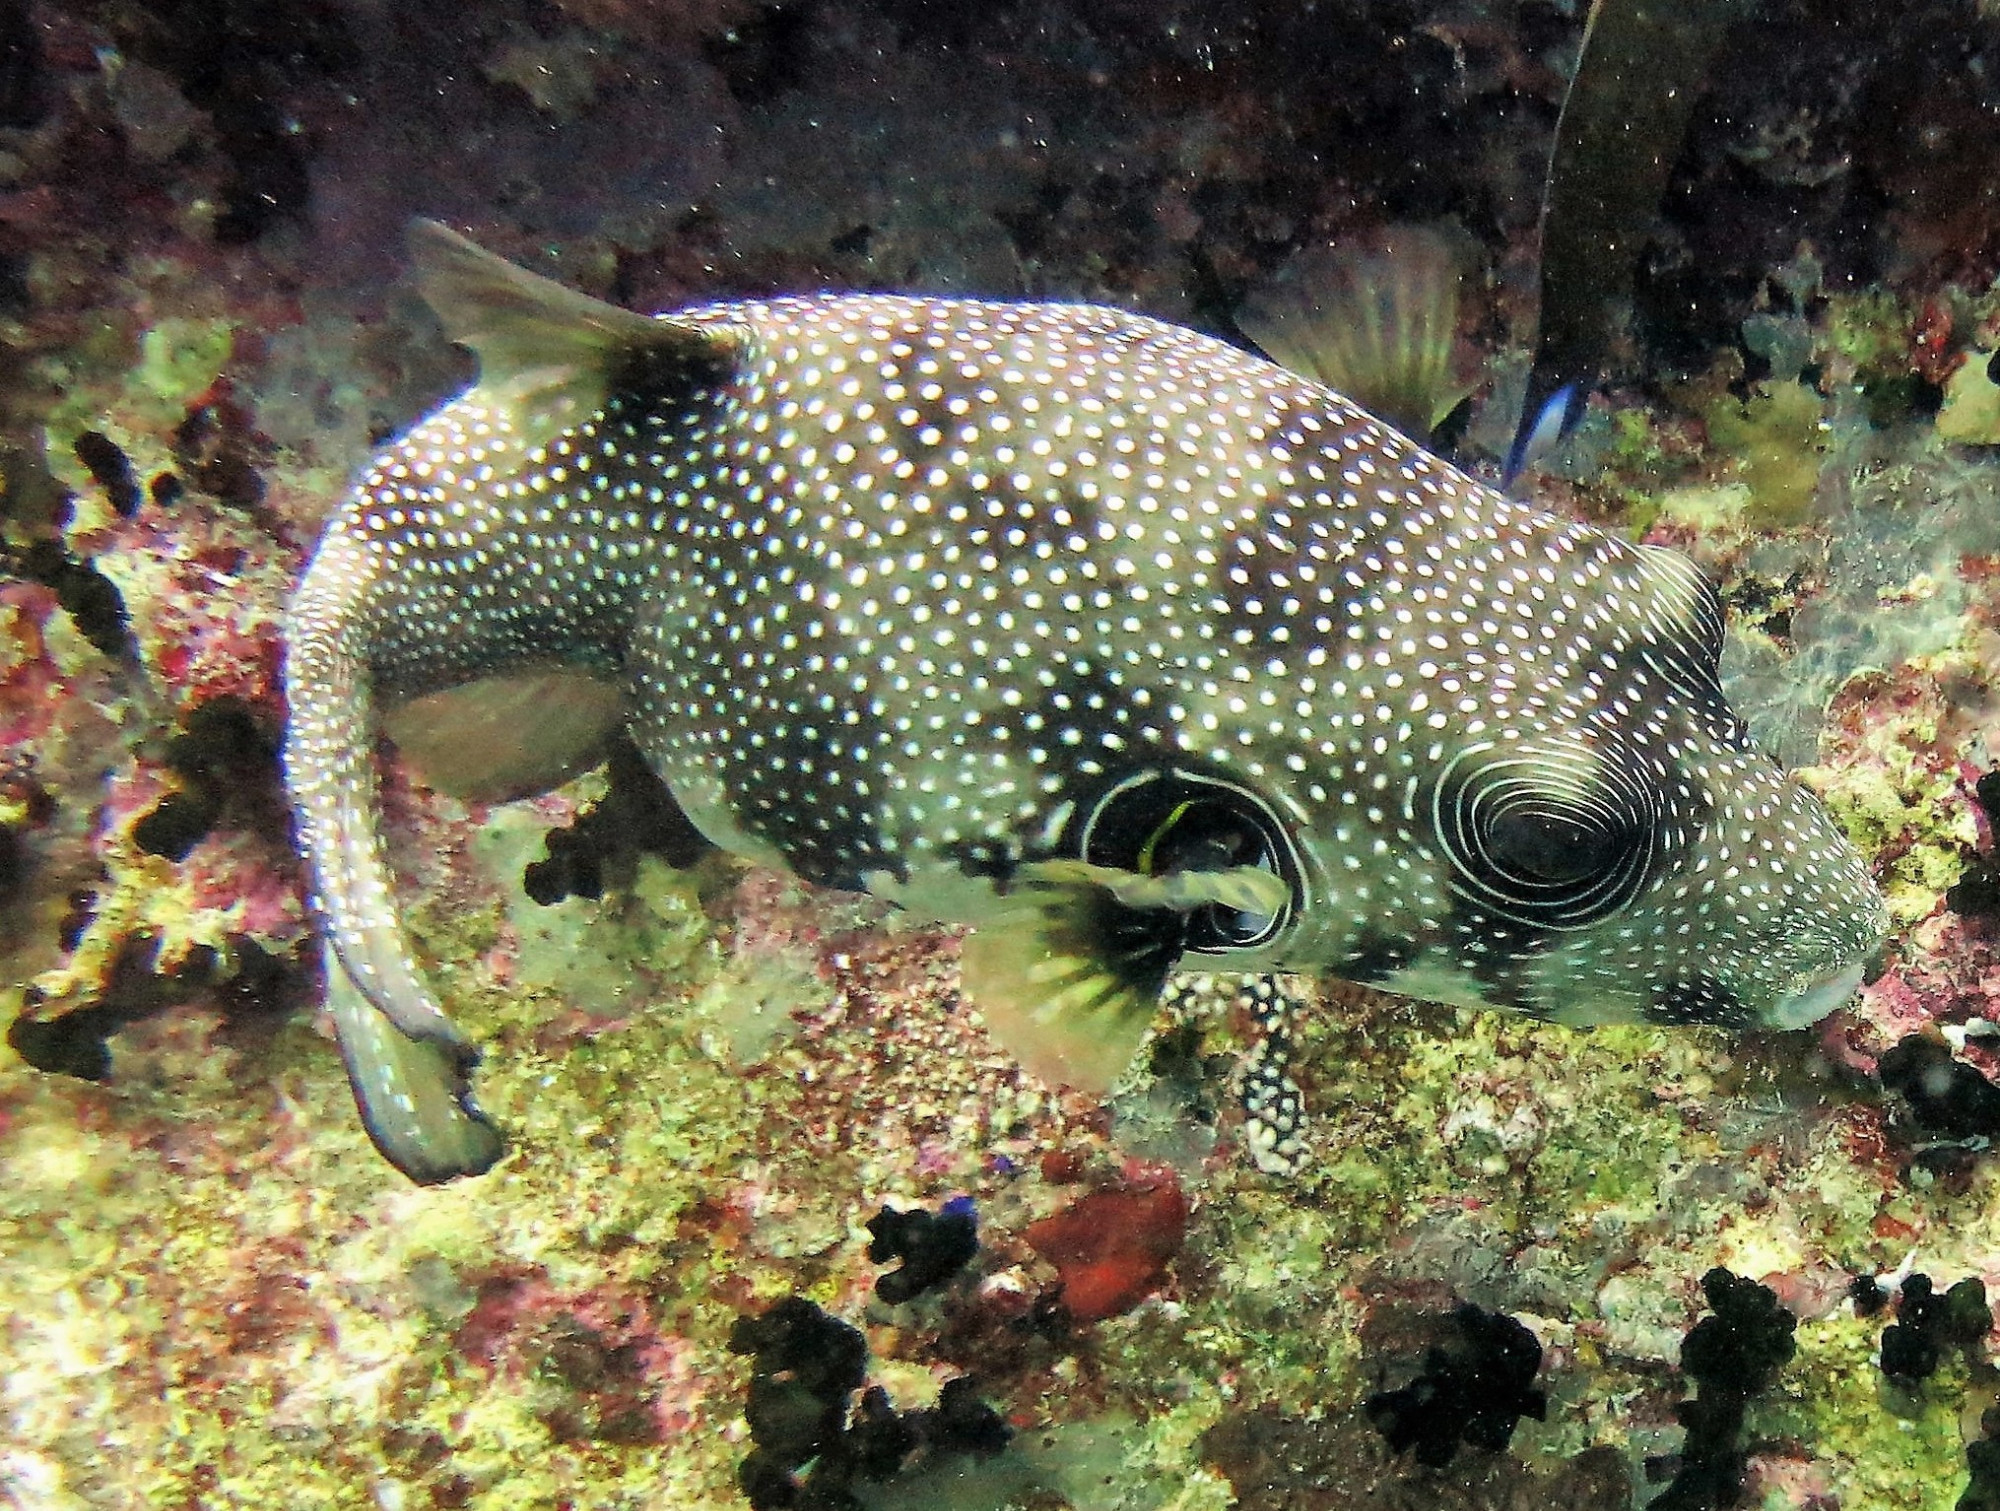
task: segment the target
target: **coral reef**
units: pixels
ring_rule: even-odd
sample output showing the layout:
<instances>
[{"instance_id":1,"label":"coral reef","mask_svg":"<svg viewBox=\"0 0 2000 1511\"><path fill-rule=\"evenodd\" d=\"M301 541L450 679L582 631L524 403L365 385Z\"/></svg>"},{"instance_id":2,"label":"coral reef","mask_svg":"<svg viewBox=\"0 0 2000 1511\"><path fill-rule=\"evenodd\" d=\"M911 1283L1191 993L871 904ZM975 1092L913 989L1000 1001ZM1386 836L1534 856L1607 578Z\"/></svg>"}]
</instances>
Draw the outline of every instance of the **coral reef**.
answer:
<instances>
[{"instance_id":1,"label":"coral reef","mask_svg":"<svg viewBox=\"0 0 2000 1511\"><path fill-rule=\"evenodd\" d=\"M1241 1159L1229 1082L1247 1022L1179 1021L1106 1105L1024 1075L958 1000L952 937L704 852L627 749L556 793L511 804L439 794L386 760L393 863L428 970L486 1053L478 1089L519 1147L480 1181L417 1191L374 1159L315 1011L319 971L273 769L279 605L320 518L367 452L466 376L398 275L406 219L438 215L589 291L646 308L749 290L886 287L1108 299L1227 334L1245 291L1314 246L1419 222L1476 251L1460 334L1488 363L1461 458L1492 470L1525 369L1539 179L1585 7L1563 3L929 5L889 0L372 7L353 0L23 0L0 9L0 1052L0 1497L25 1507L718 1507L789 1495L898 1507L1225 1511L1723 1504L1914 1511L2000 1504L2000 1434L1971 1286L1998 1284L2000 1008L2000 376L2000 148L1979 82L2000 67L2000 22L1969 0L1779 0L1733 26L1673 172L1608 391L1535 490L1561 508L1698 556L1732 607L1728 683L1762 740L1816 786L1877 867L1897 931L1861 999L1810 1035L1559 1029L1325 986L1289 1064L1313 1117L1303 1172L1274 1181ZM1415 1438L1393 1453L1362 1403L1387 1398ZM1499 1370L1491 1404L1458 1371L1470 1351Z\"/></svg>"}]
</instances>

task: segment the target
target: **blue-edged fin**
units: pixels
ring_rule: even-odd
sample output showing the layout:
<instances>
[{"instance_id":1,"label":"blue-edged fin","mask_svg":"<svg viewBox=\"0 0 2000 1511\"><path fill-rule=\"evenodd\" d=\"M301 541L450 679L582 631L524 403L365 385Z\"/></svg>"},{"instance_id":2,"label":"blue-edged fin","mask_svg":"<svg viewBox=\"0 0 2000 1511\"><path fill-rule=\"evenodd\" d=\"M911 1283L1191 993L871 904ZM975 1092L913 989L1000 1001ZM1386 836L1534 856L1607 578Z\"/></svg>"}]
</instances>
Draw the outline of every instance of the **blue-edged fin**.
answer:
<instances>
[{"instance_id":1,"label":"blue-edged fin","mask_svg":"<svg viewBox=\"0 0 2000 1511\"><path fill-rule=\"evenodd\" d=\"M1285 881L1259 866L1150 876L1070 859L1025 864L1011 880L1005 908L966 941L961 960L963 990L993 1033L1028 1069L1044 1080L1101 1096L1120 1078L1147 1034L1168 975L1182 951L1188 913L1205 907L1270 916L1279 913L1290 900Z\"/></svg>"},{"instance_id":2,"label":"blue-edged fin","mask_svg":"<svg viewBox=\"0 0 2000 1511\"><path fill-rule=\"evenodd\" d=\"M1457 334L1462 276L1459 256L1443 233L1424 227L1393 227L1340 246L1305 249L1249 294L1235 315L1236 324L1272 361L1343 394L1423 443L1472 392L1457 376Z\"/></svg>"},{"instance_id":3,"label":"blue-edged fin","mask_svg":"<svg viewBox=\"0 0 2000 1511\"><path fill-rule=\"evenodd\" d=\"M742 338L732 327L642 315L585 295L516 266L437 222L419 219L409 232L415 279L423 297L439 317L450 339L473 350L479 361L479 381L468 398L507 415L514 430L529 447L544 444L602 410L612 392L689 387L720 374L733 363Z\"/></svg>"},{"instance_id":4,"label":"blue-edged fin","mask_svg":"<svg viewBox=\"0 0 2000 1511\"><path fill-rule=\"evenodd\" d=\"M1501 487L1508 490L1527 467L1537 464L1575 430L1588 406L1589 388L1581 381L1562 381L1551 391L1544 391L1555 375L1531 372L1523 410L1523 419L1506 458Z\"/></svg>"},{"instance_id":5,"label":"blue-edged fin","mask_svg":"<svg viewBox=\"0 0 2000 1511\"><path fill-rule=\"evenodd\" d=\"M385 708L382 727L398 750L430 786L468 801L503 801L545 793L601 763L610 737L622 726L626 706L618 686L571 666L525 670L433 692Z\"/></svg>"},{"instance_id":6,"label":"blue-edged fin","mask_svg":"<svg viewBox=\"0 0 2000 1511\"><path fill-rule=\"evenodd\" d=\"M356 987L335 951L329 946L324 954L328 1007L334 1020L341 1052L366 1131L383 1156L412 1180L426 1185L486 1172L505 1152L502 1136L473 1100L469 1077L478 1057L473 1048L405 1034Z\"/></svg>"}]
</instances>

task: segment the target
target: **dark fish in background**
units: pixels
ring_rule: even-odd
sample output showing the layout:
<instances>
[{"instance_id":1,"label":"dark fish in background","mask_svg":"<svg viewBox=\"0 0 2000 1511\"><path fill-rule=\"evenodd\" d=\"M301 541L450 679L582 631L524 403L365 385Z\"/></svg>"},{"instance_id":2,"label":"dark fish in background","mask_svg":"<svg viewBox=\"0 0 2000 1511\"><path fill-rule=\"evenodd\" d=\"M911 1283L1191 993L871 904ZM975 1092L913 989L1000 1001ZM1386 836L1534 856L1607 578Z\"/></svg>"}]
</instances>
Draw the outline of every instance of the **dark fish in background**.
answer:
<instances>
[{"instance_id":1,"label":"dark fish in background","mask_svg":"<svg viewBox=\"0 0 2000 1511\"><path fill-rule=\"evenodd\" d=\"M1709 68L1730 24L1754 11L1759 0L1593 0L1575 73L1565 97L1545 184L1541 224L1539 332L1520 423L1503 472L1503 488L1575 427L1628 317L1634 276Z\"/></svg>"}]
</instances>

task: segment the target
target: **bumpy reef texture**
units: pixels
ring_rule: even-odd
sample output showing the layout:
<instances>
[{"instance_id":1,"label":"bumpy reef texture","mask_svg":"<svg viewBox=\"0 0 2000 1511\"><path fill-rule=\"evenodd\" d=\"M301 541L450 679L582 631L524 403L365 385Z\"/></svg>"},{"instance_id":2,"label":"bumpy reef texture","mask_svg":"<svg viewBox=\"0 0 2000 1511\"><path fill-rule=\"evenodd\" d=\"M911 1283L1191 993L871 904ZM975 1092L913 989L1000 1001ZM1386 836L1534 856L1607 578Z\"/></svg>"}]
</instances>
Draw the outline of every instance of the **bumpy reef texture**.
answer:
<instances>
[{"instance_id":1,"label":"bumpy reef texture","mask_svg":"<svg viewBox=\"0 0 2000 1511\"><path fill-rule=\"evenodd\" d=\"M583 288L645 308L736 292L860 287L1107 299L1223 333L1244 290L1302 246L1400 221L1450 222L1486 255L1468 336L1497 380L1469 434L1474 460L1503 441L1526 340L1539 177L1583 7L1541 0L1280 4L593 0L405 7L349 0L0 2L0 1014L0 1500L30 1508L735 1506L752 1435L792 1434L758 1494L823 1505L1126 1508L1620 1507L1648 1502L1945 1510L1958 1502L1994 1382L1981 1340L1956 1333L1921 1377L1878 1370L1885 1296L1909 1273L2000 1286L1996 1058L1956 1028L2000 1013L2000 626L1999 24L1981 3L1770 0L1731 36L1676 172L1614 385L1542 489L1560 508L1694 552L1726 585L1732 689L1765 740L1819 788L1878 868L1898 925L1884 974L1818 1033L1742 1041L1697 1032L1567 1032L1330 989L1297 1071L1317 1119L1309 1173L1277 1183L1241 1159L1227 1086L1232 1024L1176 1027L1108 1109L1057 1096L1014 1069L956 1002L952 938L700 853L625 761L544 801L470 810L390 775L389 804L407 916L449 1005L489 1049L482 1094L517 1151L490 1177L415 1190L365 1144L329 1039L274 767L278 606L318 523L370 446L462 381L467 370L396 277L406 220L429 213ZM731 1349L739 1323L799 1296L864 1339L866 1391L826 1440L882 1449L891 1478L808 1469L816 1417L778 1369L746 1422L758 1349ZM1797 1324L1713 1449L1681 1456L1698 1382L1677 1367L1713 1268L1768 1285ZM1542 1347L1496 1321L1521 1422L1439 1425L1434 1452L1393 1457L1362 1401L1429 1399L1471 1318L1505 1315ZM903 1218L953 1201L979 1245L961 1268Z\"/></svg>"}]
</instances>

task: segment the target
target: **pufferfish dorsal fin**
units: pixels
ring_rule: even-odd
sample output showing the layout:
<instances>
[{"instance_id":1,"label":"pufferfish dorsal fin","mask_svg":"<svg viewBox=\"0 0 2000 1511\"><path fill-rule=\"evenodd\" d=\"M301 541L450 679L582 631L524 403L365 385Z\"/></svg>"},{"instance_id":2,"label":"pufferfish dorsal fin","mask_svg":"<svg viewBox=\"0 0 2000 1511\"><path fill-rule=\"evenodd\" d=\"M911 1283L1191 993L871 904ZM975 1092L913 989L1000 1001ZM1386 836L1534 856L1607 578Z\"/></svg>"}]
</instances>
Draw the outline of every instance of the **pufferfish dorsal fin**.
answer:
<instances>
[{"instance_id":1,"label":"pufferfish dorsal fin","mask_svg":"<svg viewBox=\"0 0 2000 1511\"><path fill-rule=\"evenodd\" d=\"M683 388L714 380L733 366L743 337L727 325L644 315L590 297L509 262L435 221L417 220L409 231L415 281L452 340L475 352L481 376L470 398L505 415L528 446L543 444L602 410L613 393L629 389Z\"/></svg>"},{"instance_id":2,"label":"pufferfish dorsal fin","mask_svg":"<svg viewBox=\"0 0 2000 1511\"><path fill-rule=\"evenodd\" d=\"M1042 1079L1102 1096L1126 1069L1150 1027L1166 979L1182 950L1188 914L1203 906L1270 915L1281 911L1291 895L1284 880L1259 866L1150 876L1075 860L1052 860L1024 865L1012 877L1006 907L965 942L961 958L962 990L994 1034L1023 1065Z\"/></svg>"}]
</instances>

